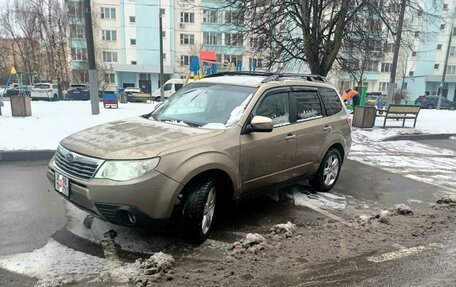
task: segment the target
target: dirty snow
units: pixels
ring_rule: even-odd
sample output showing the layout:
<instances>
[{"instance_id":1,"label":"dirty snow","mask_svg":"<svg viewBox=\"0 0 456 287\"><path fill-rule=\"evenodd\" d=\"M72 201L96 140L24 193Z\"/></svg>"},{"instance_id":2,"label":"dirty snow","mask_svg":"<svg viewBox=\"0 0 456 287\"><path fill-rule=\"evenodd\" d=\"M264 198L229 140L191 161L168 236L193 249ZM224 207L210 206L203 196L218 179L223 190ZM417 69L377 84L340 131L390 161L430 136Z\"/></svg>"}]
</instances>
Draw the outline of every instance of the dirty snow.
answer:
<instances>
[{"instance_id":1,"label":"dirty snow","mask_svg":"<svg viewBox=\"0 0 456 287\"><path fill-rule=\"evenodd\" d=\"M312 192L297 190L295 189L293 192L294 204L301 206L307 206L310 204L325 210L333 211L334 210L342 210L346 208L347 202L345 196L337 196L339 195L324 192L310 193Z\"/></svg>"},{"instance_id":2,"label":"dirty snow","mask_svg":"<svg viewBox=\"0 0 456 287\"><path fill-rule=\"evenodd\" d=\"M129 281L134 275L136 271L135 264L130 264L97 257L74 250L63 245L52 239L49 239L48 243L42 248L30 252L0 257L0 267L10 271L37 278L38 282L36 286L51 286L59 284L69 284L89 281L111 281L125 283Z\"/></svg>"},{"instance_id":3,"label":"dirty snow","mask_svg":"<svg viewBox=\"0 0 456 287\"><path fill-rule=\"evenodd\" d=\"M142 115L151 112L157 103L137 103L119 104L119 109L104 109L102 103L100 103L100 115L91 115L91 107L89 101L63 101L57 102L33 101L31 105L32 111L32 117L12 117L11 114L10 102L4 101L5 105L2 109L2 116L0 116L0 150L55 150L60 140L78 131L100 124L108 122Z\"/></svg>"},{"instance_id":4,"label":"dirty snow","mask_svg":"<svg viewBox=\"0 0 456 287\"><path fill-rule=\"evenodd\" d=\"M295 233L297 228L296 225L289 221L285 224L278 224L273 226L270 230L270 236L275 239L291 238L294 234Z\"/></svg>"}]
</instances>

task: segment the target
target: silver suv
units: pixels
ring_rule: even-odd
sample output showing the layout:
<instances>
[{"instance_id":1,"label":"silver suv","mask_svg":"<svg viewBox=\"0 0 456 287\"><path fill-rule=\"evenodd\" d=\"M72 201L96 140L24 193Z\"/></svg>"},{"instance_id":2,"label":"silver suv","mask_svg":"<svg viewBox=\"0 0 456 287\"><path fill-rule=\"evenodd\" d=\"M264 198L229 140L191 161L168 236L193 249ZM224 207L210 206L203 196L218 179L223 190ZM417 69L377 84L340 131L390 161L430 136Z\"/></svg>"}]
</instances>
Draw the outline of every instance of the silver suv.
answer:
<instances>
[{"instance_id":1,"label":"silver suv","mask_svg":"<svg viewBox=\"0 0 456 287\"><path fill-rule=\"evenodd\" d=\"M351 130L349 116L336 89L322 77L307 75L222 73L213 75L187 85L152 112L140 117L103 124L74 134L62 140L55 155L50 162L47 174L55 189L64 198L84 210L102 219L116 224L127 225L149 224L163 225L173 218L179 219L190 238L197 242L203 242L213 227L218 208L224 204L238 201L283 182L306 177L314 188L327 192L336 184L341 166L349 151L351 143Z\"/></svg>"}]
</instances>

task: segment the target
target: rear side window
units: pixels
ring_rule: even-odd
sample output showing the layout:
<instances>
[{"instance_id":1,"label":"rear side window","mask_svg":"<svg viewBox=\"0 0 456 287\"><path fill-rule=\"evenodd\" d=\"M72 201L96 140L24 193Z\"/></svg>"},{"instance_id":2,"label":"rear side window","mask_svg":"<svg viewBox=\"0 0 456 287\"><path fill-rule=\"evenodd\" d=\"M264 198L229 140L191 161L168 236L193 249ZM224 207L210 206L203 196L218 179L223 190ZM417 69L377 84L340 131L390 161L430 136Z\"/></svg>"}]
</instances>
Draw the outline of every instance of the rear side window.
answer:
<instances>
[{"instance_id":1,"label":"rear side window","mask_svg":"<svg viewBox=\"0 0 456 287\"><path fill-rule=\"evenodd\" d=\"M342 110L342 104L338 95L333 89L327 88L319 88L320 94L324 105L326 109L327 116L331 116L338 113Z\"/></svg>"},{"instance_id":2,"label":"rear side window","mask_svg":"<svg viewBox=\"0 0 456 287\"><path fill-rule=\"evenodd\" d=\"M183 86L183 84L175 84L175 89L176 91L182 88Z\"/></svg>"},{"instance_id":3,"label":"rear side window","mask_svg":"<svg viewBox=\"0 0 456 287\"><path fill-rule=\"evenodd\" d=\"M296 100L296 104L297 120L298 122L312 119L322 117L322 108L320 100L318 96L317 92L307 91L295 91L294 96Z\"/></svg>"}]
</instances>

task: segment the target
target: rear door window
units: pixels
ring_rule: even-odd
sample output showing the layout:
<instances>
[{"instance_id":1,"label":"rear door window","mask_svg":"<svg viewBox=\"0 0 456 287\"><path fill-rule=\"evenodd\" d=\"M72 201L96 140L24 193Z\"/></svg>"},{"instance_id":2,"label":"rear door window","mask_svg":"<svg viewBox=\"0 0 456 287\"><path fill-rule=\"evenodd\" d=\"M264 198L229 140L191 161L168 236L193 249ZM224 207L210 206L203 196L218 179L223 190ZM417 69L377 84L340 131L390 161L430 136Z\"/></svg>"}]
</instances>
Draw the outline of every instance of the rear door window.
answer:
<instances>
[{"instance_id":1,"label":"rear door window","mask_svg":"<svg viewBox=\"0 0 456 287\"><path fill-rule=\"evenodd\" d=\"M338 95L336 91L332 89L328 88L319 88L321 98L325 107L327 116L331 116L336 114L340 112L342 109L342 104Z\"/></svg>"},{"instance_id":2,"label":"rear door window","mask_svg":"<svg viewBox=\"0 0 456 287\"><path fill-rule=\"evenodd\" d=\"M321 118L323 115L322 105L319 97L316 91L294 91L293 94L295 99L296 105L296 118L297 122L300 122L318 118Z\"/></svg>"},{"instance_id":3,"label":"rear door window","mask_svg":"<svg viewBox=\"0 0 456 287\"><path fill-rule=\"evenodd\" d=\"M183 84L175 84L175 90L177 91L183 87Z\"/></svg>"}]
</instances>

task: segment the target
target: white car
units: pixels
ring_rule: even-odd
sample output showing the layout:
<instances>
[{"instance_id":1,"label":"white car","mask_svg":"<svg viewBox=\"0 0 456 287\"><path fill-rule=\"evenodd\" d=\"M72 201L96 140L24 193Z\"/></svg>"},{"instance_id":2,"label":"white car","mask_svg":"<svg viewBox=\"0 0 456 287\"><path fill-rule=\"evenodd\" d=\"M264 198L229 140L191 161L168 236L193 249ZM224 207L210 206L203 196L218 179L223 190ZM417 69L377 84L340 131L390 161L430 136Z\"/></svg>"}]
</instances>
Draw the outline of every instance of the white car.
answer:
<instances>
[{"instance_id":1,"label":"white car","mask_svg":"<svg viewBox=\"0 0 456 287\"><path fill-rule=\"evenodd\" d=\"M171 79L167 81L166 80L164 87L163 86L164 92L164 97L165 101L167 99L173 94L177 91L184 86L184 80L180 79ZM152 94L152 98L156 101L160 101L161 100L160 89L156 89ZM188 83L192 82L192 80L189 80Z\"/></svg>"},{"instance_id":2,"label":"white car","mask_svg":"<svg viewBox=\"0 0 456 287\"><path fill-rule=\"evenodd\" d=\"M31 98L34 99L46 99L52 101L57 101L59 100L58 91L58 86L57 84L45 83L36 83L35 85L34 83L31 93Z\"/></svg>"},{"instance_id":3,"label":"white car","mask_svg":"<svg viewBox=\"0 0 456 287\"><path fill-rule=\"evenodd\" d=\"M125 87L124 93L140 93L141 91L141 89L137 87L127 87L126 89Z\"/></svg>"}]
</instances>

